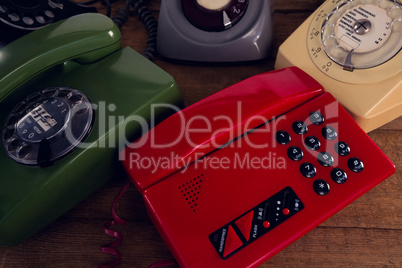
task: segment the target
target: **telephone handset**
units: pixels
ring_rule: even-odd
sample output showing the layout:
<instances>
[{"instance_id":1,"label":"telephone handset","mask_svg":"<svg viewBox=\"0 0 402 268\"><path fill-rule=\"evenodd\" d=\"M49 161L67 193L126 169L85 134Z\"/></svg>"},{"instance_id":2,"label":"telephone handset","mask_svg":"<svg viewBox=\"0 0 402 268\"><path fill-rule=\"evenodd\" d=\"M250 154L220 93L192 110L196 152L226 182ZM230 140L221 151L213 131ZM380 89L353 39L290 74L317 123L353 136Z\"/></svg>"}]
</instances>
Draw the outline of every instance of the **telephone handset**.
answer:
<instances>
[{"instance_id":1,"label":"telephone handset","mask_svg":"<svg viewBox=\"0 0 402 268\"><path fill-rule=\"evenodd\" d=\"M120 49L120 33L110 20L103 19L103 16L92 15L94 16L79 16L69 20L65 23L44 30L38 35L30 35L21 40L17 40L10 45L1 49L0 74L0 101L2 101L16 88L32 77L54 66L69 60L72 60L83 63L89 63L94 62ZM16 51L23 51L28 42L32 46L29 50L16 56ZM96 18L98 24L90 23L91 18Z\"/></svg>"},{"instance_id":2,"label":"telephone handset","mask_svg":"<svg viewBox=\"0 0 402 268\"><path fill-rule=\"evenodd\" d=\"M0 4L0 47L9 43L35 30L37 30L47 25L72 16L84 13L97 12L95 7L88 6L68 0L3 0Z\"/></svg>"},{"instance_id":3,"label":"telephone handset","mask_svg":"<svg viewBox=\"0 0 402 268\"><path fill-rule=\"evenodd\" d=\"M151 108L153 103L164 103L179 104L181 99L180 93L172 77L144 57L128 47L121 49L121 36L117 27L111 19L98 13L88 13L75 16L55 23L26 35L11 43L0 50L0 138L2 145L0 149L0 245L15 245L21 242L57 218L107 182L118 167L115 147L121 147L131 139L141 134L142 125L135 122L134 118L143 118L139 123L154 120L151 116L162 118L169 112L166 105L156 109Z\"/></svg>"},{"instance_id":4,"label":"telephone handset","mask_svg":"<svg viewBox=\"0 0 402 268\"><path fill-rule=\"evenodd\" d=\"M272 27L272 9L270 0L257 1L241 0L221 0L217 1L207 0L162 0L158 25L158 34L157 45L158 51L162 56L174 60L196 62L234 62L258 60L268 56L272 45L273 32Z\"/></svg>"},{"instance_id":5,"label":"telephone handset","mask_svg":"<svg viewBox=\"0 0 402 268\"><path fill-rule=\"evenodd\" d=\"M255 76L216 93L170 117L132 144L121 153L123 164L131 179L143 196L150 217L181 267L256 267L331 216L395 172L395 166L381 151L333 97L314 79L296 67L291 67Z\"/></svg>"},{"instance_id":6,"label":"telephone handset","mask_svg":"<svg viewBox=\"0 0 402 268\"><path fill-rule=\"evenodd\" d=\"M94 119L91 104L86 95L78 90L67 87L52 87L31 94L17 104L7 117L3 129L2 143L9 156L18 162L31 165L46 165L68 153L75 148L78 144L90 131ZM109 20L99 20L98 31L88 22L91 17L85 17L59 26L57 31L48 30L50 34L46 37L42 32L42 38L38 39L36 35L30 35L23 39L15 41L12 45L4 47L1 51L2 57L0 64L0 102L4 101L13 90L34 76L55 65L71 60L88 64L96 61L120 49L120 36ZM68 142L65 132L70 130L76 139L75 143ZM24 53L16 57L15 51L23 51L29 43L32 47L28 53ZM78 26L80 31L72 31ZM79 26L81 22L85 26ZM109 28L110 32L104 31ZM36 123L31 121L36 119ZM49 139L54 141L49 143Z\"/></svg>"},{"instance_id":7,"label":"telephone handset","mask_svg":"<svg viewBox=\"0 0 402 268\"><path fill-rule=\"evenodd\" d=\"M402 59L402 6L400 0L386 0L382 1L360 0L343 1L339 0L327 0L280 46L275 65L277 69L292 66L296 66L304 70L316 79L345 107L360 126L367 132L377 128L402 115L402 83L402 71L400 63Z\"/></svg>"},{"instance_id":8,"label":"telephone handset","mask_svg":"<svg viewBox=\"0 0 402 268\"><path fill-rule=\"evenodd\" d=\"M141 153L149 151L149 156L162 157L168 156L172 153L178 156L182 156L174 165L160 169L155 169L151 177L147 170L131 170L130 174L133 178L137 188L142 192L151 185L166 177L177 169L181 169L216 149L218 144L222 146L234 139L240 133L244 133L264 123L261 118L269 120L314 97L323 92L322 86L312 79L306 79L300 70L294 68L257 76L234 85L192 105L184 109L182 113L176 113L156 126L155 130L145 134L138 141L141 145L140 149ZM217 134L206 139L205 133L192 133L191 139L192 143L188 143L187 139L176 139L182 136L183 126L183 120L188 120L201 115L211 119L223 114L229 118L236 118L236 124L230 127L225 120L217 120L211 127L210 132ZM168 147L155 150L152 145L174 144L174 148ZM200 122L194 121L192 128L204 128L202 120ZM164 128L170 128L164 135L159 135ZM150 143L141 144L143 141L153 141ZM294 76L293 79L285 80L289 76ZM279 86L283 91L275 90ZM241 107L237 106L239 101L241 101ZM128 154L131 149L127 149ZM134 142L131 147L135 146Z\"/></svg>"}]
</instances>

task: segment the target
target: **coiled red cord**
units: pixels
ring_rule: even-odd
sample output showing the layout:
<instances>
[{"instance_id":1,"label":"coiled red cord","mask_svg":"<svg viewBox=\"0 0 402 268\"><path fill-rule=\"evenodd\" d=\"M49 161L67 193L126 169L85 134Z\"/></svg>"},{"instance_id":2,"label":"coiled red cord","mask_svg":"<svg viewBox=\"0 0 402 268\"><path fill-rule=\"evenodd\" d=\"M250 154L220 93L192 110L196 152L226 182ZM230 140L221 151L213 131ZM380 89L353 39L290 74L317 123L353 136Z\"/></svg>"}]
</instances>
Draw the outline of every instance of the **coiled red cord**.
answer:
<instances>
[{"instance_id":1,"label":"coiled red cord","mask_svg":"<svg viewBox=\"0 0 402 268\"><path fill-rule=\"evenodd\" d=\"M116 238L116 240L108 244L101 247L100 249L102 253L110 254L116 257L114 260L108 263L99 265L98 268L113 268L120 264L121 260L121 253L115 248L122 243L123 239L123 235L116 231L111 230L110 228L116 225L126 225L127 222L119 217L116 212L116 205L119 200L126 191L131 184L129 181L120 191L114 201L112 205L112 214L113 220L107 222L104 226L104 233L109 236ZM154 268L170 266L174 266L178 267L177 262L173 259L164 260L155 262L150 265L149 268Z\"/></svg>"},{"instance_id":2,"label":"coiled red cord","mask_svg":"<svg viewBox=\"0 0 402 268\"><path fill-rule=\"evenodd\" d=\"M98 266L98 268L112 268L120 264L121 258L121 253L115 248L122 243L123 239L122 234L116 231L111 230L110 228L116 225L126 225L126 221L122 219L117 215L116 210L116 205L119 200L131 184L129 181L122 189L118 195L115 199L112 205L112 214L113 220L107 222L104 226L104 232L105 234L116 238L116 240L106 245L101 247L101 252L104 253L114 255L116 258L112 261L108 263L104 264Z\"/></svg>"}]
</instances>

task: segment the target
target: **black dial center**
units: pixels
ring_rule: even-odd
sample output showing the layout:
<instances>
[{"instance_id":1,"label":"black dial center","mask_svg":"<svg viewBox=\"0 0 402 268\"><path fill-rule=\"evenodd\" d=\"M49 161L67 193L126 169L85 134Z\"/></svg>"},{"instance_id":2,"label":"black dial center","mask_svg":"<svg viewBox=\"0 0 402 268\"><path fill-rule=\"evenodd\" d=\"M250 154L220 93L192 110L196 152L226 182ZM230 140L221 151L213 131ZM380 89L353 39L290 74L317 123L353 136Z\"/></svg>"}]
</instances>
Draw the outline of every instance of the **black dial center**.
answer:
<instances>
[{"instance_id":1,"label":"black dial center","mask_svg":"<svg viewBox=\"0 0 402 268\"><path fill-rule=\"evenodd\" d=\"M181 0L181 4L183 12L190 23L202 30L214 32L224 31L232 27L241 20L247 9L249 0L232 0L224 1L222 0L217 2L202 0Z\"/></svg>"},{"instance_id":2,"label":"black dial center","mask_svg":"<svg viewBox=\"0 0 402 268\"><path fill-rule=\"evenodd\" d=\"M56 135L63 129L68 118L70 109L66 101L57 97L51 97L53 98L44 99L41 103L37 103L30 108L29 108L27 113L17 124L17 131L20 137L26 141L33 142L39 142L44 139L48 139Z\"/></svg>"}]
</instances>

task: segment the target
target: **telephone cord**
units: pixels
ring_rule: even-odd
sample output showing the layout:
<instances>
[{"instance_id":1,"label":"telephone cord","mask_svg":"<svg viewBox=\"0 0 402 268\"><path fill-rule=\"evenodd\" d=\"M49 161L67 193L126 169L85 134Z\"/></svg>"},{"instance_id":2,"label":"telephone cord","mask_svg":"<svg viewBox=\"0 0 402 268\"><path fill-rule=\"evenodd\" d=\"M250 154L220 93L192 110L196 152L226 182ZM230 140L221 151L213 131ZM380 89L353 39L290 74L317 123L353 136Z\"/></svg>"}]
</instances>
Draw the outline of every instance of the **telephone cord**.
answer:
<instances>
[{"instance_id":1,"label":"telephone cord","mask_svg":"<svg viewBox=\"0 0 402 268\"><path fill-rule=\"evenodd\" d=\"M114 219L104 224L104 233L109 236L116 238L117 239L108 244L101 247L100 249L102 253L110 254L115 256L114 260L108 263L104 264L98 266L98 268L111 268L116 266L120 263L121 259L121 253L115 248L122 243L123 239L123 235L116 231L114 231L110 228L116 225L126 225L126 221L118 216L116 212L116 207L117 203L126 191L131 184L129 181L121 190L115 199L112 205L112 218Z\"/></svg>"},{"instance_id":2,"label":"telephone cord","mask_svg":"<svg viewBox=\"0 0 402 268\"><path fill-rule=\"evenodd\" d=\"M107 16L110 17L111 15L111 3L113 3L117 1L118 0L91 0L86 2L80 3L77 4L87 5L91 5L99 2L103 2L101 3L106 6L107 10Z\"/></svg>"},{"instance_id":3,"label":"telephone cord","mask_svg":"<svg viewBox=\"0 0 402 268\"><path fill-rule=\"evenodd\" d=\"M152 62L157 53L157 32L158 24L156 19L149 10L147 6L147 0L127 0L126 7L119 10L112 18L112 19L120 30L124 24L128 19L131 14L137 14L140 20L144 25L148 34L148 38L147 43L142 55ZM107 16L111 18L111 4L118 0L92 0L81 4L89 5L101 2L107 7ZM130 7L134 8L131 12Z\"/></svg>"},{"instance_id":4,"label":"telephone cord","mask_svg":"<svg viewBox=\"0 0 402 268\"><path fill-rule=\"evenodd\" d=\"M147 1L141 0L134 1L132 0L128 0L128 4L134 8L134 13L136 13L141 21L144 25L148 34L148 39L145 50L141 54L152 62L157 53L156 44L157 46L157 33L158 25L157 21L148 8L146 4Z\"/></svg>"},{"instance_id":5,"label":"telephone cord","mask_svg":"<svg viewBox=\"0 0 402 268\"><path fill-rule=\"evenodd\" d=\"M121 253L116 247L120 245L123 241L123 235L119 232L112 230L111 228L116 225L126 225L126 221L118 216L116 211L116 207L117 203L126 191L131 184L131 182L127 182L120 191L114 200L112 206L112 216L113 220L107 222L104 226L104 233L109 236L116 238L113 242L103 246L102 245L100 249L102 253L109 254L115 256L115 259L105 264L98 265L98 268L111 268L115 267L119 265L121 261ZM156 261L149 266L149 268L155 268L162 267L173 266L177 267L177 262L173 259L168 259L166 260Z\"/></svg>"}]
</instances>

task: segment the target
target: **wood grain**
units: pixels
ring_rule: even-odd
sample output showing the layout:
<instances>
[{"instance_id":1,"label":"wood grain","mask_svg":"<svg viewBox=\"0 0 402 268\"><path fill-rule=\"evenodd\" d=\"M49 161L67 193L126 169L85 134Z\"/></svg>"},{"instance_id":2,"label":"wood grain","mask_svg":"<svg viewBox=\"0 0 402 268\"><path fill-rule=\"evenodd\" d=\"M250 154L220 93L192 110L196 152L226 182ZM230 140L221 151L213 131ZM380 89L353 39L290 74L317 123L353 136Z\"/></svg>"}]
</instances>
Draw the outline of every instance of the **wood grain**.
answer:
<instances>
[{"instance_id":1,"label":"wood grain","mask_svg":"<svg viewBox=\"0 0 402 268\"><path fill-rule=\"evenodd\" d=\"M385 181L275 256L266 262L262 267L402 267L402 230L401 226L402 202L400 198L402 178L402 158L401 154L402 136L402 119L399 118L368 134L374 141L391 159L397 166L397 173ZM112 241L109 237L103 234L103 224L111 218L110 208L113 200L128 178L122 170L116 170L116 176L103 188L85 200L66 214L20 245L10 248L0 246L0 268L17 267L93 267L111 260L111 256L100 253L99 247ZM156 57L155 63L173 76L181 89L186 106L243 79L262 72L273 70L274 56L279 46L323 1L319 0L298 0L288 1L274 0L274 49L271 57L260 62L231 66L190 66L171 63L160 57ZM127 226L118 226L114 229L124 234L124 243L118 247L123 257L120 267L146 267L156 261L172 258L172 255L147 216L141 196L132 186L118 204L118 214L128 221ZM131 17L122 28L123 46L129 46L138 51L142 51L146 45L147 35L145 29L137 17ZM157 18L160 5L160 0L150 0L150 7L153 13ZM119 8L124 6L125 1L119 1L113 5L113 14ZM100 12L106 14L106 8L100 4L96 4Z\"/></svg>"}]
</instances>

